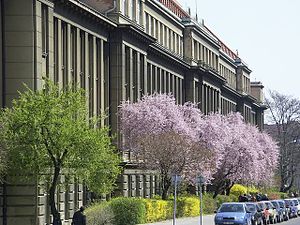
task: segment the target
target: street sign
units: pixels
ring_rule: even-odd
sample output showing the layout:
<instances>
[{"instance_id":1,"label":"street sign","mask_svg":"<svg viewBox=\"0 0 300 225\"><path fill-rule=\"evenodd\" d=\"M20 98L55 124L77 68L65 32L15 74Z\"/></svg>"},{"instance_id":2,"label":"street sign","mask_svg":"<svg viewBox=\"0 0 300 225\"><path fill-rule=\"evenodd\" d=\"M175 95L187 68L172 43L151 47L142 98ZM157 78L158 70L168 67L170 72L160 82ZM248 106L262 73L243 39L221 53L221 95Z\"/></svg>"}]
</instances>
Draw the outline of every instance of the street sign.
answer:
<instances>
[{"instance_id":1,"label":"street sign","mask_svg":"<svg viewBox=\"0 0 300 225\"><path fill-rule=\"evenodd\" d=\"M206 180L205 177L204 177L200 175L200 176L197 177L197 183L200 184L205 184Z\"/></svg>"},{"instance_id":2,"label":"street sign","mask_svg":"<svg viewBox=\"0 0 300 225\"><path fill-rule=\"evenodd\" d=\"M179 175L172 175L172 182L173 184L177 184L181 182L181 176Z\"/></svg>"}]
</instances>

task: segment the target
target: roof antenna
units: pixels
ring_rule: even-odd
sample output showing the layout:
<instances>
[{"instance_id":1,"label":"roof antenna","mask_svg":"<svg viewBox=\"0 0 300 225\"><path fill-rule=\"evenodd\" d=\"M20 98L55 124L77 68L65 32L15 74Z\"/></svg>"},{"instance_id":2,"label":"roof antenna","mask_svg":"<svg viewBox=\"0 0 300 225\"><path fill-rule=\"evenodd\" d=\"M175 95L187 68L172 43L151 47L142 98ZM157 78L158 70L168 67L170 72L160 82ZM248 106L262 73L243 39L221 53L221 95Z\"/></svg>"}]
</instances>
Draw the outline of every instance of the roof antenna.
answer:
<instances>
[{"instance_id":1,"label":"roof antenna","mask_svg":"<svg viewBox=\"0 0 300 225\"><path fill-rule=\"evenodd\" d=\"M236 51L236 55L239 56L239 53L237 48Z\"/></svg>"},{"instance_id":2,"label":"roof antenna","mask_svg":"<svg viewBox=\"0 0 300 225\"><path fill-rule=\"evenodd\" d=\"M197 4L197 0L195 0L196 8L196 20L198 23L198 15Z\"/></svg>"}]
</instances>

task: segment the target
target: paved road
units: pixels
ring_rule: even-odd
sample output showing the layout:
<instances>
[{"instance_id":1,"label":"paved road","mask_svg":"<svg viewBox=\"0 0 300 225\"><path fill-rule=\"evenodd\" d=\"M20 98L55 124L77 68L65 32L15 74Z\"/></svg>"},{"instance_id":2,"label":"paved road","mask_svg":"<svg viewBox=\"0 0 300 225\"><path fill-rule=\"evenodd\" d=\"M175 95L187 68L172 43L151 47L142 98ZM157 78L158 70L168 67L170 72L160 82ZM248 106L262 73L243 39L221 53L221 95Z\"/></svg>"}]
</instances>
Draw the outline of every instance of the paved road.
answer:
<instances>
[{"instance_id":1,"label":"paved road","mask_svg":"<svg viewBox=\"0 0 300 225\"><path fill-rule=\"evenodd\" d=\"M300 218L299 217L297 218L291 219L288 221L280 223L280 225L300 225Z\"/></svg>"},{"instance_id":2,"label":"paved road","mask_svg":"<svg viewBox=\"0 0 300 225\"><path fill-rule=\"evenodd\" d=\"M176 225L199 225L199 217L194 217L190 218L180 218L176 219ZM203 217L203 225L214 225L214 215L207 215ZM155 223L145 224L146 225L173 225L172 220L166 220L168 221L164 221ZM299 225L300 225L300 223L298 224Z\"/></svg>"},{"instance_id":3,"label":"paved road","mask_svg":"<svg viewBox=\"0 0 300 225\"><path fill-rule=\"evenodd\" d=\"M191 218L180 218L176 220L176 225L199 225L199 217L195 217ZM214 215L207 215L203 217L203 225L214 225ZM300 225L300 216L299 218L291 219L288 221L280 223L280 225ZM167 220L169 221L164 221L155 223L145 224L143 225L173 225L172 220ZM279 225L279 223L277 224Z\"/></svg>"}]
</instances>

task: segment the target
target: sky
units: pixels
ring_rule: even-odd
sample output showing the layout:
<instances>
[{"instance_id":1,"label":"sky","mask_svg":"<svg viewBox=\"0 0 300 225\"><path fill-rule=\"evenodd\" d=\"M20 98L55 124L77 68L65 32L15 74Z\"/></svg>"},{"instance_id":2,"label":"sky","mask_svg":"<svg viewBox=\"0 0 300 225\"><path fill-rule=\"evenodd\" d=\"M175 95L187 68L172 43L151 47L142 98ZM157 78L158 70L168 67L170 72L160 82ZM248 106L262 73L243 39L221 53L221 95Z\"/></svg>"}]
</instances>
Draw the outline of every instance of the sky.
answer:
<instances>
[{"instance_id":1,"label":"sky","mask_svg":"<svg viewBox=\"0 0 300 225\"><path fill-rule=\"evenodd\" d=\"M269 90L275 90L283 94L292 96L300 99L300 0L177 0L186 11L189 6L194 17L197 8L198 21L204 20L205 25L211 29L234 53L237 49L241 59L247 63L249 67L252 71L251 76L251 81L261 81L265 87L264 91L266 95Z\"/></svg>"}]
</instances>

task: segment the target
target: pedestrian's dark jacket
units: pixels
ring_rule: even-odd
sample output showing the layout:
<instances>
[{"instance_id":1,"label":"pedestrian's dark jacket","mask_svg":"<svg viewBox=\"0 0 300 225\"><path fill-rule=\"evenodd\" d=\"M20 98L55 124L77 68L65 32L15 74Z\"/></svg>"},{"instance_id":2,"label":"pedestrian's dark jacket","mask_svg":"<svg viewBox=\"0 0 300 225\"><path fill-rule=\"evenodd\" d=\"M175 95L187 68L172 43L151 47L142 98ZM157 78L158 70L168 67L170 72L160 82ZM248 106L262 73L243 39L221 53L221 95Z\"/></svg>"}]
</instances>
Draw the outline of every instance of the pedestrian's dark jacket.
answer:
<instances>
[{"instance_id":1,"label":"pedestrian's dark jacket","mask_svg":"<svg viewBox=\"0 0 300 225\"><path fill-rule=\"evenodd\" d=\"M83 212L79 210L80 211L76 211L73 216L72 223L72 225L86 225L86 217L83 213Z\"/></svg>"}]
</instances>

